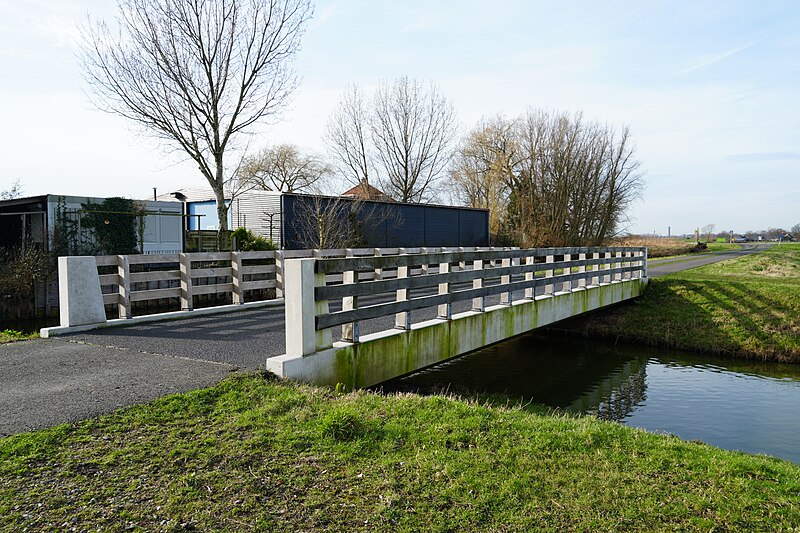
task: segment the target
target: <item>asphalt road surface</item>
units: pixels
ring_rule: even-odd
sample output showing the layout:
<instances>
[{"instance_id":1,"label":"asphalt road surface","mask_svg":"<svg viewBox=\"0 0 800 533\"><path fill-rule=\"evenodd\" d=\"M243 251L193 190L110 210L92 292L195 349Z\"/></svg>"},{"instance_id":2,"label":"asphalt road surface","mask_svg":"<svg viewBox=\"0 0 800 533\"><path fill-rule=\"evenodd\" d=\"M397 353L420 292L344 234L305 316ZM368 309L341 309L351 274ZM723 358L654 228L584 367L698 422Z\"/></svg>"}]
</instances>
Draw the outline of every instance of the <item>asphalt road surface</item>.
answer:
<instances>
[{"instance_id":1,"label":"asphalt road surface","mask_svg":"<svg viewBox=\"0 0 800 533\"><path fill-rule=\"evenodd\" d=\"M0 345L0 436L22 432L93 417L122 407L145 402L164 395L210 386L232 371L264 369L267 357L285 353L284 311L282 307L271 307L209 316L98 330L54 338ZM763 250L765 245L747 245L739 251L705 254L699 257L651 260L648 275L655 277ZM360 323L361 334L393 328L393 316ZM414 311L412 319L416 322L435 318L435 309ZM453 313L469 310L471 301L453 304ZM375 303L387 297L362 299L362 303ZM486 300L490 306L500 301L498 296Z\"/></svg>"},{"instance_id":2,"label":"asphalt road surface","mask_svg":"<svg viewBox=\"0 0 800 533\"><path fill-rule=\"evenodd\" d=\"M755 253L762 251L772 245L770 244L747 243L743 245L741 250L708 253L698 256L680 257L664 259L653 259L649 261L648 272L648 277L658 277L710 264L721 261Z\"/></svg>"}]
</instances>

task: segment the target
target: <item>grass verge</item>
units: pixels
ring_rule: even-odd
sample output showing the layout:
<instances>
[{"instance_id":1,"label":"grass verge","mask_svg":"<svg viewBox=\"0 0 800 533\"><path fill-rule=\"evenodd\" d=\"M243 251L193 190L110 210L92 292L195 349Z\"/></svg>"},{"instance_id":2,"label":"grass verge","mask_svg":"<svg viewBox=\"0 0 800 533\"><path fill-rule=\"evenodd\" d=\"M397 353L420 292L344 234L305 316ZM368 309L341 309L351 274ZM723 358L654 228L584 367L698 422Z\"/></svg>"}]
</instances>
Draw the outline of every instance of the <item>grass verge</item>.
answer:
<instances>
[{"instance_id":1,"label":"grass verge","mask_svg":"<svg viewBox=\"0 0 800 533\"><path fill-rule=\"evenodd\" d=\"M646 294L641 298L608 312L591 317L586 324L587 332L591 335L623 339L641 343L755 359L788 362L800 362L800 244L774 246L763 252L725 261L651 280Z\"/></svg>"},{"instance_id":2,"label":"grass verge","mask_svg":"<svg viewBox=\"0 0 800 533\"><path fill-rule=\"evenodd\" d=\"M39 337L39 334L35 332L33 333L25 333L15 330L8 329L0 331L0 344L32 339Z\"/></svg>"},{"instance_id":3,"label":"grass verge","mask_svg":"<svg viewBox=\"0 0 800 533\"><path fill-rule=\"evenodd\" d=\"M172 396L93 420L0 440L0 530L112 529L153 530L388 530L395 531L656 530L781 530L800 523L800 466L783 461L722 450L593 419L534 414L521 408L493 407L456 399L402 395L385 397L364 391L341 395L330 390L272 381L259 374L235 375L213 388Z\"/></svg>"}]
</instances>

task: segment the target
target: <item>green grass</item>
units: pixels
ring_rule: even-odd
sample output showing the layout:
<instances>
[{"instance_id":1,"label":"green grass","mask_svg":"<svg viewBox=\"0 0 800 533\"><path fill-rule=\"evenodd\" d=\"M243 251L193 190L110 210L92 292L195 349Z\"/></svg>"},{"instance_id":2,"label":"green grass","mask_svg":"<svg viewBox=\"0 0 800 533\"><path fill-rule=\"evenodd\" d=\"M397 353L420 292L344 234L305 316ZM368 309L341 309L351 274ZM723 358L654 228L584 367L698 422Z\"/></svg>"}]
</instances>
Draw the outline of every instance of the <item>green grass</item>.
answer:
<instances>
[{"instance_id":1,"label":"green grass","mask_svg":"<svg viewBox=\"0 0 800 533\"><path fill-rule=\"evenodd\" d=\"M169 397L97 419L0 440L0 529L7 530L217 530L449 531L744 530L788 530L800 522L800 466L771 458L726 451L593 419L535 414L518 407L490 407L474 401L407 395L385 397L364 391L341 395L326 389L269 381L256 373L231 377L212 388Z\"/></svg>"},{"instance_id":2,"label":"green grass","mask_svg":"<svg viewBox=\"0 0 800 533\"><path fill-rule=\"evenodd\" d=\"M742 248L740 244L733 243L708 242L707 245L707 252L722 252L726 251L739 250Z\"/></svg>"},{"instance_id":3,"label":"green grass","mask_svg":"<svg viewBox=\"0 0 800 533\"><path fill-rule=\"evenodd\" d=\"M586 326L590 334L629 340L637 342L754 359L788 362L800 362L800 244L774 246L763 252L717 263L652 280L644 297L609 312L592 317Z\"/></svg>"},{"instance_id":4,"label":"green grass","mask_svg":"<svg viewBox=\"0 0 800 533\"><path fill-rule=\"evenodd\" d=\"M38 333L25 333L15 330L8 329L0 331L0 344L32 339L40 337Z\"/></svg>"}]
</instances>

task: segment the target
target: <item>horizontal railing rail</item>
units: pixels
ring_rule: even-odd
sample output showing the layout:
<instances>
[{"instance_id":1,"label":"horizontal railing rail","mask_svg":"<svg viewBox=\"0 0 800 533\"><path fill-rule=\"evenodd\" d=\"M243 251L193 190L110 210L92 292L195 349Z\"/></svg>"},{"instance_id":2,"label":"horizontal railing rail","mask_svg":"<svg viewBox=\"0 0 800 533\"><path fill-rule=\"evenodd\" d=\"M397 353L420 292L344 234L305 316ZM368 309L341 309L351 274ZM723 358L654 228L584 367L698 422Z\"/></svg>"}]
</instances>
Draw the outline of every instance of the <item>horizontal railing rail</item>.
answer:
<instances>
[{"instance_id":1,"label":"horizontal railing rail","mask_svg":"<svg viewBox=\"0 0 800 533\"><path fill-rule=\"evenodd\" d=\"M284 268L286 260L299 258L340 259L347 257L378 257L414 253L460 253L504 251L513 251L513 248L474 248L385 248L288 250L232 252L194 252L188 253L97 256L96 260L104 305L116 305L119 318L130 318L133 313L133 303L177 299L180 309L191 310L195 307L194 297L204 295L229 295L234 305L255 299L250 291L274 289L274 298L282 298L284 290ZM361 272L358 280L379 280L397 277L397 267L384 269L377 267L368 272ZM326 277L326 283L339 284L343 282L342 272L334 272ZM421 266L414 273L421 273L425 269Z\"/></svg>"},{"instance_id":2,"label":"horizontal railing rail","mask_svg":"<svg viewBox=\"0 0 800 533\"><path fill-rule=\"evenodd\" d=\"M628 279L646 277L647 248L631 247L564 247L560 248L471 251L454 251L383 256L359 257L350 250L345 258L319 258L314 261L315 284L313 294L315 309L314 330L323 332L337 326L342 326L341 340L349 342L359 342L359 321L395 315L395 328L406 329L411 327L410 313L420 309L437 307L437 318L450 319L454 302L472 301L472 310L484 312L487 297L500 295L500 305L512 305L515 293L523 292L523 299L533 300L539 288L546 294L583 287ZM364 279L361 274L390 269L397 271L393 279ZM389 301L360 305L359 298L396 293ZM329 312L329 301L342 301L341 310ZM332 274L340 274L343 282L334 284L330 282ZM428 293L412 297L411 291Z\"/></svg>"}]
</instances>

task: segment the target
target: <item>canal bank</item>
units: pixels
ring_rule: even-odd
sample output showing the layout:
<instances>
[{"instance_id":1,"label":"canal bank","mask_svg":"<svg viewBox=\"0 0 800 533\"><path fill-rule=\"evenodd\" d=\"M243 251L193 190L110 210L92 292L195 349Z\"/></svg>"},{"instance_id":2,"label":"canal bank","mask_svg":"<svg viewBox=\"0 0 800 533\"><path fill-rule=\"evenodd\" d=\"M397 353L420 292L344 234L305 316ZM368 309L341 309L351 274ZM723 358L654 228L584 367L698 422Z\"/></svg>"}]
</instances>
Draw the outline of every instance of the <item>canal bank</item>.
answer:
<instances>
[{"instance_id":1,"label":"canal bank","mask_svg":"<svg viewBox=\"0 0 800 533\"><path fill-rule=\"evenodd\" d=\"M92 420L0 440L0 529L61 529L64 522L88 529L178 529L217 530L245 528L290 530L405 531L434 530L785 530L800 522L796 498L800 483L800 467L787 462L725 451L588 417L542 416L517 407L499 408L450 398L407 395L384 396L362 391L347 394L269 379L260 373L232 377L211 388L169 397Z\"/></svg>"},{"instance_id":2,"label":"canal bank","mask_svg":"<svg viewBox=\"0 0 800 533\"><path fill-rule=\"evenodd\" d=\"M800 365L738 360L661 348L644 347L620 342L590 340L550 331L524 335L382 385L385 392L412 392L426 394L450 393L467 397L506 398L509 403L544 405L558 413L589 415L657 433L675 435L687 441L700 441L722 448L776 456L800 464L800 422L794 406L800 405Z\"/></svg>"},{"instance_id":3,"label":"canal bank","mask_svg":"<svg viewBox=\"0 0 800 533\"><path fill-rule=\"evenodd\" d=\"M622 304L608 311L561 323L557 327L565 333L615 341L622 340L642 345L663 347L751 360L799 363L800 359L800 244L783 244L769 247L754 253L712 264L653 278L644 296L629 304Z\"/></svg>"}]
</instances>

